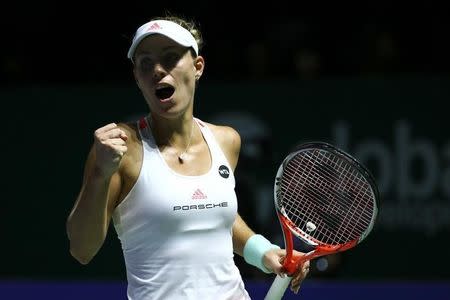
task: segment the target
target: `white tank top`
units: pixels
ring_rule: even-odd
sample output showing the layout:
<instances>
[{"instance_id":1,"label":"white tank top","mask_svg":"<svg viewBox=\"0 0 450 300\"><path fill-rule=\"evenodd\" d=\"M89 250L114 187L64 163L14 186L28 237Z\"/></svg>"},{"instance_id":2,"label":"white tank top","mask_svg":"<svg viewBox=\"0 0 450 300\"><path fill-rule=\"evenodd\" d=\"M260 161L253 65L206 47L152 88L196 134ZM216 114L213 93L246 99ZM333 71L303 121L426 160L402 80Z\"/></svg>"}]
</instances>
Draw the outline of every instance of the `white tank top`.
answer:
<instances>
[{"instance_id":1,"label":"white tank top","mask_svg":"<svg viewBox=\"0 0 450 300\"><path fill-rule=\"evenodd\" d=\"M237 212L234 175L226 158L209 128L202 121L195 119L209 148L212 159L211 169L205 174L197 176L187 176L176 173L167 165L154 140L147 120L140 119L138 126L143 146L143 162L137 181L125 199L118 205L113 214L113 223L121 243L126 267L128 286L128 299L139 300L193 299L198 300L233 300L250 299L238 270L233 259L232 228Z\"/></svg>"}]
</instances>

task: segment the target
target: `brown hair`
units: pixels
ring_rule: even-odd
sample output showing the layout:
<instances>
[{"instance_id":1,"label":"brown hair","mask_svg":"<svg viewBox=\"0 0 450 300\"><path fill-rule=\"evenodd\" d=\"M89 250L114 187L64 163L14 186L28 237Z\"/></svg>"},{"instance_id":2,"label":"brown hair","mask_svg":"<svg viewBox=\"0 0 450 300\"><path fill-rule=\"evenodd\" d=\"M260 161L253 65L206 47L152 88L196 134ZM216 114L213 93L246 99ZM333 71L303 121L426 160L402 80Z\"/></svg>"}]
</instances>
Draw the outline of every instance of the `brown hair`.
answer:
<instances>
[{"instance_id":1,"label":"brown hair","mask_svg":"<svg viewBox=\"0 0 450 300\"><path fill-rule=\"evenodd\" d=\"M198 44L199 54L204 44L204 41L198 25L194 20L190 19L188 19L179 15L176 15L169 12L166 12L165 16L152 18L151 21L156 20L165 20L173 22L183 27L189 31L192 35Z\"/></svg>"}]
</instances>

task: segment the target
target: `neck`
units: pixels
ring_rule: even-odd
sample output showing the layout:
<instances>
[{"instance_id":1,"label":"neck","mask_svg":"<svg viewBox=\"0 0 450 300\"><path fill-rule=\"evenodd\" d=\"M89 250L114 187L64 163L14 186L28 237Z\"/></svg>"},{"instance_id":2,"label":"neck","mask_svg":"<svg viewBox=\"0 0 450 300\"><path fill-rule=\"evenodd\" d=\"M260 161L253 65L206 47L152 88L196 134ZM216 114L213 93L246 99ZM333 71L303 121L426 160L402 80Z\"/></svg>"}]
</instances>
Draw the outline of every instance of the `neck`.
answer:
<instances>
[{"instance_id":1,"label":"neck","mask_svg":"<svg viewBox=\"0 0 450 300\"><path fill-rule=\"evenodd\" d=\"M194 139L195 133L195 121L192 116L189 120L178 121L175 123L161 122L155 122L153 118L149 117L149 122L153 135L158 146L165 148L169 147L172 148L175 153L174 154L178 159L179 163L184 163L185 158L188 153Z\"/></svg>"}]
</instances>

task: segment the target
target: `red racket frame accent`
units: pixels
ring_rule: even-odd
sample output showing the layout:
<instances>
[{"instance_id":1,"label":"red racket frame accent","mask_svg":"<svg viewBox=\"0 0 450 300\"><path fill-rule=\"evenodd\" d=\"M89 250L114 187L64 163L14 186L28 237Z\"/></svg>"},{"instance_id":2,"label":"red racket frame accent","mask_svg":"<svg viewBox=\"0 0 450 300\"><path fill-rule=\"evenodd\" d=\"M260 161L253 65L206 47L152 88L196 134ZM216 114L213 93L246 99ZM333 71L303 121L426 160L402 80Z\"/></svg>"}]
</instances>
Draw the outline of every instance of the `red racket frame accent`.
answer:
<instances>
[{"instance_id":1,"label":"red racket frame accent","mask_svg":"<svg viewBox=\"0 0 450 300\"><path fill-rule=\"evenodd\" d=\"M305 236L307 235L296 228L296 227L290 220L280 213L278 211L278 216L281 223L285 241L286 251L286 256L283 262L283 267L286 271L288 275L292 276L298 269L298 265L308 260L314 259L314 258L331 254L347 250L357 245L359 241L359 239L352 240L344 244L334 245L330 245L319 243L318 244L315 249L307 253L300 255L294 255L293 250L293 242L292 231L296 232L305 239L309 239L315 242L315 240Z\"/></svg>"}]
</instances>

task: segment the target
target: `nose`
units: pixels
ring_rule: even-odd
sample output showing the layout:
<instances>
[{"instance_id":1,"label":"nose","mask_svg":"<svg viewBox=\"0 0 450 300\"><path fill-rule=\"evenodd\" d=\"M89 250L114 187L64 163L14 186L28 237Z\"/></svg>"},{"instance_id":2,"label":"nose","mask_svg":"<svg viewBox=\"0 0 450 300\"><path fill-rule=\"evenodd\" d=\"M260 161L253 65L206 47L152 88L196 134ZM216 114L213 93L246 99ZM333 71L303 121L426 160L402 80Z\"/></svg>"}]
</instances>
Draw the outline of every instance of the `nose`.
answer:
<instances>
[{"instance_id":1,"label":"nose","mask_svg":"<svg viewBox=\"0 0 450 300\"><path fill-rule=\"evenodd\" d=\"M155 81L158 81L167 75L167 73L161 64L157 63L154 68L153 77Z\"/></svg>"}]
</instances>

